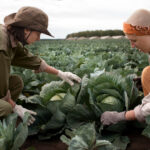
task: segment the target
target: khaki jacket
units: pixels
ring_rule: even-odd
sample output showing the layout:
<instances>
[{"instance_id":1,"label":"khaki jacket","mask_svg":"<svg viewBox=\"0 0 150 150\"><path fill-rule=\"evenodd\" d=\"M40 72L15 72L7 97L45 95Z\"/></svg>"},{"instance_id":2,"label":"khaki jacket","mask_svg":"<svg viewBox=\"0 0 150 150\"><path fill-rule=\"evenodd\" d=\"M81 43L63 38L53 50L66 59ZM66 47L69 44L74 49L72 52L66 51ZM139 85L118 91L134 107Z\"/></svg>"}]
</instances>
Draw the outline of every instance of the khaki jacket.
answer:
<instances>
[{"instance_id":1,"label":"khaki jacket","mask_svg":"<svg viewBox=\"0 0 150 150\"><path fill-rule=\"evenodd\" d=\"M5 96L9 86L8 84L9 82L10 73L10 69L11 65L16 66L23 67L29 69L38 70L40 66L42 60L39 57L35 56L31 53L24 47L23 46L20 42L14 40L13 36L8 33L5 26L0 24L0 98L4 97Z\"/></svg>"}]
</instances>

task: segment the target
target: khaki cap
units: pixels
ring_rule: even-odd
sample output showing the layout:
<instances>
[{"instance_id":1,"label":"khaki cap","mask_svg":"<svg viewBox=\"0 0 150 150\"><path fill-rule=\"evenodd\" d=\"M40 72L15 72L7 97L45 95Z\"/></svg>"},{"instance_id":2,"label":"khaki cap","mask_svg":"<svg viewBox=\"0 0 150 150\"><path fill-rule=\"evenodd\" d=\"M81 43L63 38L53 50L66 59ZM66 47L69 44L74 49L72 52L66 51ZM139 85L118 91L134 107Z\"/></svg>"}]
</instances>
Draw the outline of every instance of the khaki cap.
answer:
<instances>
[{"instance_id":1,"label":"khaki cap","mask_svg":"<svg viewBox=\"0 0 150 150\"><path fill-rule=\"evenodd\" d=\"M23 7L19 9L17 13L13 13L9 15L4 18L4 22L7 26L10 25L21 27L24 27L30 29L34 31L38 31L38 32L46 34L50 36L52 36L50 32L47 30L48 24L48 17L46 13L45 13L40 9L33 7Z\"/></svg>"}]
</instances>

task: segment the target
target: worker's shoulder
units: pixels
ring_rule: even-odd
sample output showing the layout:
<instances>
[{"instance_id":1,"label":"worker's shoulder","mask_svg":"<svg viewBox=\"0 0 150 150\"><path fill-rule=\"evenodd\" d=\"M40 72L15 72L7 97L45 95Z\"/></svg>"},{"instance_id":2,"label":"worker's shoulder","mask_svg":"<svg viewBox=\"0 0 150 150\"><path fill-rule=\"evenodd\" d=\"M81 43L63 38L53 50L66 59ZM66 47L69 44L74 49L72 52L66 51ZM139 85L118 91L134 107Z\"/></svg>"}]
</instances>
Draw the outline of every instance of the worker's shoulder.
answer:
<instances>
[{"instance_id":1,"label":"worker's shoulder","mask_svg":"<svg viewBox=\"0 0 150 150\"><path fill-rule=\"evenodd\" d=\"M9 39L6 27L4 25L0 24L0 50L7 50L9 43Z\"/></svg>"}]
</instances>

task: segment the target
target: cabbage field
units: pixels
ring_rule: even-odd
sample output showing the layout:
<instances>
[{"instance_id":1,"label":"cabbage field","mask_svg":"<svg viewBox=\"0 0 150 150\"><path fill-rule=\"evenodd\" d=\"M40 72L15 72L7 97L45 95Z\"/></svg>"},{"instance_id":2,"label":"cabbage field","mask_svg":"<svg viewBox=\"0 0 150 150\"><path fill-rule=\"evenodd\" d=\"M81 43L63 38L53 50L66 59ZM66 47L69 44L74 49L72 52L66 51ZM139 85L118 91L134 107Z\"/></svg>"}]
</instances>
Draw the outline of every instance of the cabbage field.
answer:
<instances>
[{"instance_id":1,"label":"cabbage field","mask_svg":"<svg viewBox=\"0 0 150 150\"><path fill-rule=\"evenodd\" d=\"M131 142L129 137L125 134L130 126L135 130L140 128L142 130L141 134L150 137L149 127L150 123L150 119L148 116L145 124L141 124L135 121L131 122L121 122L114 125L106 126L102 126L100 120L101 114L105 111L124 111L132 109L137 105L140 104L143 97L143 92L136 87L136 83L132 80L141 75L143 68L148 65L148 56L130 47L129 41L126 39L109 39L105 40L78 40L74 41L66 40L42 40L29 46L28 47L32 53L42 58L50 65L60 70L73 72L82 78L81 84L77 83L72 87L55 76L44 73L35 74L30 70L14 67L13 66L11 71L13 74L17 74L21 76L24 82L24 89L17 102L27 108L37 112L36 120L34 124L27 128L26 122L28 117L28 113L22 122L16 127L15 125L17 116L14 113L7 118L0 122L0 150L18 150L28 137L34 136L38 137L38 140L48 140L57 136L59 136L61 141L66 144L69 150L126 150ZM28 150L36 150L37 149L31 146ZM26 130L22 130L23 127Z\"/></svg>"}]
</instances>

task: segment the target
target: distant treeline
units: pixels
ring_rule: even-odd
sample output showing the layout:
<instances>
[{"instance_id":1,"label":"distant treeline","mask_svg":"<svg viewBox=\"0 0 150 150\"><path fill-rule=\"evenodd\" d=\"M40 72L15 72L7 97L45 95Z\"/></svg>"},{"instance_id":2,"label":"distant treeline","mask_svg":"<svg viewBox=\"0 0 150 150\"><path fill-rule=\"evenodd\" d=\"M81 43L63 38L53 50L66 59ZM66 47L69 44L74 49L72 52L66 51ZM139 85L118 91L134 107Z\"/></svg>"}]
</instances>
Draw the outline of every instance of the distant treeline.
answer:
<instances>
[{"instance_id":1,"label":"distant treeline","mask_svg":"<svg viewBox=\"0 0 150 150\"><path fill-rule=\"evenodd\" d=\"M99 36L97 37L106 36L117 36L124 35L123 31L121 30L97 30L93 31L83 31L81 32L68 34L66 38L75 37L86 37Z\"/></svg>"}]
</instances>

